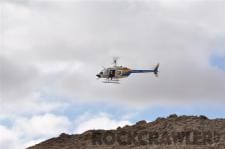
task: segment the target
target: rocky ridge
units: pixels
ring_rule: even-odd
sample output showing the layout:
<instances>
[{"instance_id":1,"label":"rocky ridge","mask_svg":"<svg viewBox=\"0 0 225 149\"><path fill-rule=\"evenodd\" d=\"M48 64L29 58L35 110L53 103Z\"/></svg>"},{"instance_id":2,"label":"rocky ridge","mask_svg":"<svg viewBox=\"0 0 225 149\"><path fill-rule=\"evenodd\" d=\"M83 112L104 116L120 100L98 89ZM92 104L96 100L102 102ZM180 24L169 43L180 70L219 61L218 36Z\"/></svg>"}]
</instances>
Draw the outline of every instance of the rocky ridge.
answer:
<instances>
[{"instance_id":1,"label":"rocky ridge","mask_svg":"<svg viewBox=\"0 0 225 149\"><path fill-rule=\"evenodd\" d=\"M135 124L131 126L118 127L117 129L113 130L90 130L83 133L82 134L70 135L63 133L58 137L47 140L41 143L28 148L29 149L225 149L225 119L209 119L205 116L178 116L174 114L164 118L158 118L152 122L140 121Z\"/></svg>"}]
</instances>

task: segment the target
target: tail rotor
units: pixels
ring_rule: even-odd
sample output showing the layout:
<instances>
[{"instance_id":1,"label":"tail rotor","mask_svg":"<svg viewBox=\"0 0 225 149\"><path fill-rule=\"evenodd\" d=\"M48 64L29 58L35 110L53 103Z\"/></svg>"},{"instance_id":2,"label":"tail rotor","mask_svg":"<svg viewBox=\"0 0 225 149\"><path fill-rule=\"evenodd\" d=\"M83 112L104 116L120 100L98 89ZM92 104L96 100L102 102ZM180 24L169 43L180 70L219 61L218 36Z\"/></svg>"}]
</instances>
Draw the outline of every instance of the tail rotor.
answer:
<instances>
[{"instance_id":1,"label":"tail rotor","mask_svg":"<svg viewBox=\"0 0 225 149\"><path fill-rule=\"evenodd\" d=\"M159 62L154 69L154 73L156 77L158 77L158 73L159 71L158 70L159 66Z\"/></svg>"}]
</instances>

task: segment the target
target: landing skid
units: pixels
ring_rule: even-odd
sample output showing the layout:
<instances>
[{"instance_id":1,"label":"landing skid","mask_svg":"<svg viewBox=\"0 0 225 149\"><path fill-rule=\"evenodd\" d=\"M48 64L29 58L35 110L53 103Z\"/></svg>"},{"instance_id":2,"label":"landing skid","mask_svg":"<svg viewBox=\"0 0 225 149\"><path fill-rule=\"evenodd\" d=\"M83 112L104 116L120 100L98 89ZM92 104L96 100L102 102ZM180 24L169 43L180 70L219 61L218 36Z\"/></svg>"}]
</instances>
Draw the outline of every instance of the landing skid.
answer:
<instances>
[{"instance_id":1,"label":"landing skid","mask_svg":"<svg viewBox=\"0 0 225 149\"><path fill-rule=\"evenodd\" d=\"M120 81L121 80L115 79L111 80L109 79L105 79L107 80L101 82L105 83L109 83L120 84L119 80Z\"/></svg>"}]
</instances>

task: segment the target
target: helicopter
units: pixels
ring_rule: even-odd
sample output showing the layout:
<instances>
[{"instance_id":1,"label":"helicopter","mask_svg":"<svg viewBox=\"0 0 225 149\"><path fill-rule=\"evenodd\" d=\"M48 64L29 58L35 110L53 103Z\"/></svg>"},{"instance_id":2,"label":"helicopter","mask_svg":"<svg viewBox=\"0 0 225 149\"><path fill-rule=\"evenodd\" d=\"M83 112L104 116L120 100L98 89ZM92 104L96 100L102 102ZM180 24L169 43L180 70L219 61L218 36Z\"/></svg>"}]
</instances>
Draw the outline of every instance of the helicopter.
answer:
<instances>
[{"instance_id":1,"label":"helicopter","mask_svg":"<svg viewBox=\"0 0 225 149\"><path fill-rule=\"evenodd\" d=\"M120 79L125 78L129 76L134 73L154 73L155 76L158 77L158 73L159 63L156 65L154 69L150 69L140 70L128 68L129 67L119 66L117 65L118 57L114 57L113 60L113 65L112 67L104 68L103 66L103 70L102 70L97 74L96 75L97 79L105 78L104 79L106 80L102 82L105 83L119 83Z\"/></svg>"}]
</instances>

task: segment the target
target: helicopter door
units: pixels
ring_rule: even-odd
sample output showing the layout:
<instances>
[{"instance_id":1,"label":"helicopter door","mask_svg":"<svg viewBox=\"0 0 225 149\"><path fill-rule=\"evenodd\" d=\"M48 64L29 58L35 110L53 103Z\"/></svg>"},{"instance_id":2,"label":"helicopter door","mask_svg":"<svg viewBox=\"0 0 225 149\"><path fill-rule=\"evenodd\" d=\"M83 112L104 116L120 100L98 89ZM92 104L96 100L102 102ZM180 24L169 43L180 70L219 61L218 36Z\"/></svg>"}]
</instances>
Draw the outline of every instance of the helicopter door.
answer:
<instances>
[{"instance_id":1,"label":"helicopter door","mask_svg":"<svg viewBox=\"0 0 225 149\"><path fill-rule=\"evenodd\" d=\"M109 78L111 78L111 79L115 77L115 70L110 70L109 74Z\"/></svg>"}]
</instances>

